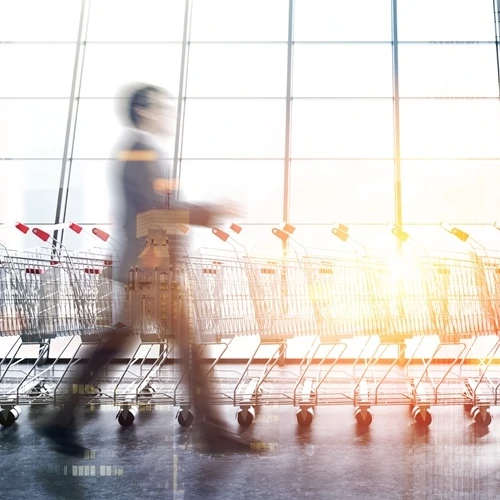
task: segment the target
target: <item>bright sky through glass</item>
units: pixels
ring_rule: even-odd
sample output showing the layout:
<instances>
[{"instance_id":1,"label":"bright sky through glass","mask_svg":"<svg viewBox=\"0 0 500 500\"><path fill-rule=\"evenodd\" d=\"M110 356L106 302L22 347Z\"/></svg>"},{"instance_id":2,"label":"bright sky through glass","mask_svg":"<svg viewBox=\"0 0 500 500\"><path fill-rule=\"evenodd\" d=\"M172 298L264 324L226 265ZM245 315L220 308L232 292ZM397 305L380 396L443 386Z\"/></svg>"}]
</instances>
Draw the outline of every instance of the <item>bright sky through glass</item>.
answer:
<instances>
[{"instance_id":1,"label":"bright sky through glass","mask_svg":"<svg viewBox=\"0 0 500 500\"><path fill-rule=\"evenodd\" d=\"M291 170L291 215L295 222L312 223L343 219L355 223L384 223L393 218L393 159L394 152L391 0L295 0L292 97ZM438 222L452 219L469 223L499 220L500 112L492 0L398 0L399 69L403 212L409 222ZM289 0L193 0L182 149L182 182L187 195L195 199L222 199L234 196L244 204L251 222L274 222L282 219L284 169L288 16ZM53 221L55 207L51 200L57 193L66 128L81 2L57 0L0 0L0 42L0 52L0 63L8 77L0 79L0 172L11 183L0 186L0 208L11 217ZM76 121L71 188L68 216L78 221L111 220L113 199L109 194L109 157L121 129L115 115L115 97L121 85L130 80L154 82L178 94L179 86L184 0L102 0L92 2ZM103 201L101 207L86 202L97 197ZM28 205L36 199L39 208L35 211Z\"/></svg>"}]
</instances>

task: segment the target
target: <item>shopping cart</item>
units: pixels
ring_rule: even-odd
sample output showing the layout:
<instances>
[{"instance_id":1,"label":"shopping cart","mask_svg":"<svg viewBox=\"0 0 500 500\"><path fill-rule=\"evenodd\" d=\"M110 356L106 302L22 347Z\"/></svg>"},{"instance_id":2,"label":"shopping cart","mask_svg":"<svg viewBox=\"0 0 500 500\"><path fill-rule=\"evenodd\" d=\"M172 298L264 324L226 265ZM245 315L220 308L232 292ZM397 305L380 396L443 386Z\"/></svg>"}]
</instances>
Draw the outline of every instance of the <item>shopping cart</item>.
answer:
<instances>
[{"instance_id":1,"label":"shopping cart","mask_svg":"<svg viewBox=\"0 0 500 500\"><path fill-rule=\"evenodd\" d=\"M78 338L98 336L112 328L113 294L111 276L112 259L90 249L84 252L72 252L49 235L46 229L34 228L30 231L43 242L41 246L29 250L13 252L3 248L2 267L2 308L9 320L3 329L2 335L18 335L17 341L2 360L1 366L7 362L0 376L2 414L12 414L8 408L13 405L56 403L57 390L75 358L76 352L62 373L60 362L71 344ZM48 356L51 339L68 337L66 344L49 367L43 366L44 359ZM34 360L20 355L20 350L38 349ZM76 224L59 225L80 234L83 228ZM31 229L22 224L17 224L17 228L26 235ZM7 419L4 424L12 423Z\"/></svg>"},{"instance_id":2,"label":"shopping cart","mask_svg":"<svg viewBox=\"0 0 500 500\"><path fill-rule=\"evenodd\" d=\"M311 425L315 407L337 405L353 405L357 423L366 427L373 421L372 408L381 405L411 405L415 422L426 427L432 422L430 407L441 405L466 405L477 424L487 426L491 421L490 407L499 403L500 374L494 364L500 344L498 333L500 322L500 256L490 251L467 248L468 252L441 252L426 250L400 228L393 232L406 243L402 252L383 252L365 248L353 241L347 227L336 227L337 234L348 246L344 251L306 248L295 240L289 226L275 234L289 241L288 253L248 252L227 232L216 229L213 233L233 247L229 249L202 249L196 254L182 253L174 270L167 241L158 229L152 229L147 246L130 274L124 297L128 319L133 319L139 345L126 367L113 374L108 370L93 387L76 387L87 404L120 406L118 419L121 425L131 425L140 406L179 406L178 420L181 425L191 425L194 419L190 410L191 400L183 383L189 375L170 366L182 308L188 308L190 335L201 351L216 346L219 353L211 354L205 379L212 384L211 405L235 405L239 424L246 427L254 421L256 408L268 405L289 405L297 408L297 422L302 426ZM44 242L39 248L14 252L0 245L0 305L2 316L2 336L19 336L8 355L0 362L0 425L11 425L24 405L64 403L63 387L69 387L80 348L95 343L116 323L117 293L113 280L114 242L99 228L87 233L79 225L64 228L106 243L99 251L93 244L87 251L72 252L51 238L48 232L35 228L31 231ZM248 361L242 369L228 368L221 360L232 341L245 337L254 342L249 349ZM288 341L300 338L312 341L298 365L284 364ZM69 340L50 368L41 365L54 338ZM82 339L64 369L57 365L70 343ZM34 347L38 352L31 358L18 354L21 348ZM18 229L27 233L31 229L19 224ZM156 264L150 265L152 246Z\"/></svg>"},{"instance_id":3,"label":"shopping cart","mask_svg":"<svg viewBox=\"0 0 500 500\"><path fill-rule=\"evenodd\" d=\"M491 423L492 417L489 408L498 404L498 393L500 385L500 372L494 362L500 347L498 304L499 296L498 277L500 270L500 255L496 252L487 250L482 246L480 251L470 245L468 252L460 264L458 271L455 259L451 265L449 295L447 302L450 318L450 327L455 335L460 337L463 342L467 343L467 349L460 363L460 376L462 381L466 407L477 424L486 426ZM459 230L456 234L465 243L469 238L468 234Z\"/></svg>"},{"instance_id":4,"label":"shopping cart","mask_svg":"<svg viewBox=\"0 0 500 500\"><path fill-rule=\"evenodd\" d=\"M414 408L414 418L420 425L429 425L432 420L428 411L431 399L426 383L429 365L447 344L439 342L426 357L420 369L409 373L408 369L416 355L421 354L423 339L445 333L443 322L443 298L445 291L440 267L424 259L400 258L393 253L370 250L355 244L350 252L312 251L295 242L292 231L274 230L280 237L288 241L307 277L307 285L314 312L316 332L319 339L315 349L302 360L300 377L294 391L294 406L298 407L297 420L300 425L307 426L312 422L314 407L322 405L353 404L358 424L368 426L372 421L370 406L384 404L411 404ZM451 369L458 361L466 346L453 344L455 348L454 357L449 368L436 383L440 384L450 375ZM402 371L399 367L404 359L406 341L417 345ZM349 241L348 227L336 227L336 235L343 241ZM353 363L348 369L345 364L349 359Z\"/></svg>"},{"instance_id":5,"label":"shopping cart","mask_svg":"<svg viewBox=\"0 0 500 500\"><path fill-rule=\"evenodd\" d=\"M500 264L499 258L481 246L481 253L470 244L466 252L424 252L420 259L427 297L432 296L427 314L438 334L433 346L427 348L427 358L424 362L424 369L418 377L410 378L415 396L427 385L428 400L436 405L463 404L471 410L471 415L478 425L486 426L491 423L490 405L496 404L496 394L499 386L500 376L493 373L493 362L500 346L498 334L497 295L495 281ZM468 234L456 228L449 228L449 232L465 243L470 239ZM421 346L414 346L406 366L408 375L408 366ZM479 359L478 369L469 362L476 364ZM407 314L411 319L411 314L407 306ZM406 289L406 296L411 295Z\"/></svg>"},{"instance_id":6,"label":"shopping cart","mask_svg":"<svg viewBox=\"0 0 500 500\"><path fill-rule=\"evenodd\" d=\"M176 343L176 334L179 328L181 308L183 304L179 273L173 268L167 234L162 228L149 228L144 248L138 256L137 265L130 269L128 283L125 289L125 322L133 329L140 341L115 385L113 391L114 404L121 407L117 417L120 425L127 426L132 424L138 411L142 408L151 408L157 406L174 406L174 393L180 375L173 365L167 366L173 354Z\"/></svg>"},{"instance_id":7,"label":"shopping cart","mask_svg":"<svg viewBox=\"0 0 500 500\"><path fill-rule=\"evenodd\" d=\"M467 255L444 252L431 252L414 240L400 228L393 227L393 232L405 245L402 252L387 260L391 280L385 284L390 290L390 330L383 332L389 343L392 336L405 344L405 364L403 370L395 370L383 377L384 384L377 383L374 393L376 404L391 403L404 404L404 399L410 402L413 416L417 424L427 426L433 421L429 409L431 405L464 404L463 388L464 382L459 369L465 357L467 346L463 339L490 331L490 321L480 306L481 299L475 288L470 286L473 267Z\"/></svg>"},{"instance_id":8,"label":"shopping cart","mask_svg":"<svg viewBox=\"0 0 500 500\"><path fill-rule=\"evenodd\" d=\"M234 405L240 407L238 418L239 425L250 425L255 408L264 405L290 405L293 399L293 392L299 372L291 366L284 366L287 343L290 339L301 337L311 342L310 350L314 340L314 313L305 288L306 278L303 269L293 257L255 255L247 256L243 260L254 311L258 327L260 342L247 364L234 390ZM265 363L263 368L257 368L255 362L258 352L268 346L276 346L275 350Z\"/></svg>"},{"instance_id":9,"label":"shopping cart","mask_svg":"<svg viewBox=\"0 0 500 500\"><path fill-rule=\"evenodd\" d=\"M209 368L207 378L213 385L212 404L226 404L231 401L238 408L237 419L241 426L249 426L254 420L256 407L269 404L290 404L297 374L283 368L286 340L301 335L309 335L311 315L290 306L294 296L290 284L296 279L304 279L300 268L299 275L290 281L292 269L288 260L276 255L249 255L245 248L239 251L234 246L232 251L201 249L199 256L189 256L184 265L186 284L192 306L193 327L201 344L218 343L240 337L252 337L255 341L243 372L219 368L218 363L223 355L218 356ZM214 234L224 241L228 241L229 234L219 229L214 229ZM260 354L266 352L264 366L259 364ZM232 224L231 229L238 233L240 228ZM188 406L185 400L178 403Z\"/></svg>"},{"instance_id":10,"label":"shopping cart","mask_svg":"<svg viewBox=\"0 0 500 500\"><path fill-rule=\"evenodd\" d=\"M237 373L230 370L219 370L218 365L234 338L254 336L258 335L258 328L253 311L246 273L240 256L232 252L216 251L209 249L201 249L196 255L185 255L183 261L183 287L187 299L185 303L189 310L189 314L192 339L197 346L200 355L210 346L221 348L206 373L206 383L210 383L214 388L211 392L211 404L228 404L231 400L232 390L238 378ZM190 400L185 381L188 374L183 373L175 392L175 403L181 409L178 415L178 422L184 426L190 425L194 418L190 410Z\"/></svg>"}]
</instances>

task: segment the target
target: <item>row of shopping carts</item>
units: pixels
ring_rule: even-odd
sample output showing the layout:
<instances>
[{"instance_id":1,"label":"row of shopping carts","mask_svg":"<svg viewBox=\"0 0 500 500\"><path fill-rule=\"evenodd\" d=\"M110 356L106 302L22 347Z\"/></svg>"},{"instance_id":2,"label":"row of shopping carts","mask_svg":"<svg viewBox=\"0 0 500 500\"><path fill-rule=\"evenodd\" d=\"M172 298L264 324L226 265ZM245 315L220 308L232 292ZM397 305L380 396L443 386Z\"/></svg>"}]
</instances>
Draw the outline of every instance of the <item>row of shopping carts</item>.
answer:
<instances>
[{"instance_id":1,"label":"row of shopping carts","mask_svg":"<svg viewBox=\"0 0 500 500\"><path fill-rule=\"evenodd\" d=\"M233 224L226 230L214 229L212 234L226 245L216 250L203 249L185 254L173 265L169 258L168 237L159 237L155 227L147 241L157 259L138 259L137 267L131 270L128 286L120 288L113 279L113 270L120 254L116 241L100 228L87 231L78 223L43 229L18 224L14 227L23 233L32 232L42 243L35 250L11 251L0 244L0 335L17 339L0 362L0 425L12 425L25 405L62 405L68 390L81 392L87 405L117 405L119 424L130 425L141 407L168 406L179 408L178 422L186 426L193 422L190 397L184 381L189 377L176 365L175 328L182 307L187 307L196 344L207 351L207 383L212 384L211 404L236 406L239 425L249 426L260 408L271 405L295 406L299 425L310 425L317 406L353 405L357 424L368 426L373 420L372 408L381 405L410 405L417 425L431 425L431 405L466 405L478 426L491 424L490 407L499 404L500 373L495 362L500 345L500 256L474 245L470 236L456 228L448 228L451 234L469 244L466 252L433 252L418 244L401 227L391 227L401 246L393 252L368 250L353 240L348 227L337 224L332 233L347 246L342 251L307 249L294 237L295 229L287 223L272 231L287 250L279 253L246 251L237 238L242 228ZM136 321L137 347L126 366L112 364L93 386L72 386L72 373L105 334L114 329L122 302ZM230 346L244 337L253 342L245 367L227 365L224 356ZM65 229L88 239L89 250L72 252L50 235L52 229ZM297 340L306 346L299 362L287 361L287 348ZM48 361L48 352L55 339L64 344L57 356Z\"/></svg>"},{"instance_id":2,"label":"row of shopping carts","mask_svg":"<svg viewBox=\"0 0 500 500\"><path fill-rule=\"evenodd\" d=\"M235 386L232 403L240 407L237 421L246 426L255 418L254 409L269 404L291 404L296 407L298 424L311 425L315 406L352 404L358 424L369 425L372 420L371 406L381 405L411 405L416 423L427 426L433 421L429 409L431 405L463 405L470 407L473 418L480 426L491 423L490 406L498 404L500 373L494 374L496 354L498 350L500 256L469 244L467 253L431 252L415 241L400 228L393 226L392 231L406 251L384 252L368 250L352 239L346 226L338 225L332 233L348 245L345 252L307 249L293 238L295 227L285 224L272 232L288 245L287 256L249 255L228 232L214 229L214 234L231 245L233 254L221 259L220 253L191 256L186 264L197 332L210 341L247 335L261 339ZM310 347L294 371L280 363L287 341L298 337L311 339ZM260 349L273 342L278 348L262 368L254 363ZM467 243L470 236L452 227L450 233ZM217 388L223 384L223 375L215 376ZM236 234L241 229L232 225Z\"/></svg>"}]
</instances>

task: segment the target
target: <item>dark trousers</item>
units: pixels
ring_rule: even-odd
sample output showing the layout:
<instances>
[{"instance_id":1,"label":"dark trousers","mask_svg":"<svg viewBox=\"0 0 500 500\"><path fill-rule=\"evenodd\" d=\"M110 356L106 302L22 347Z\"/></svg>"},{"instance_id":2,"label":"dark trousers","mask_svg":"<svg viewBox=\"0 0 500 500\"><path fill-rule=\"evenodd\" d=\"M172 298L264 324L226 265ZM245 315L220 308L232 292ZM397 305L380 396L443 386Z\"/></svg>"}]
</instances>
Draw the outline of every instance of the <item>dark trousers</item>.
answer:
<instances>
[{"instance_id":1,"label":"dark trousers","mask_svg":"<svg viewBox=\"0 0 500 500\"><path fill-rule=\"evenodd\" d=\"M191 341L189 333L189 309L187 301L182 304L179 326L175 332L176 343L180 350L181 362L174 368L179 379L182 375L184 384L188 384L191 405L198 419L206 418L215 421L219 420L214 408L209 405L210 390L207 384L200 356L200 348ZM98 378L102 371L109 362L124 355L133 346L137 339L136 335L129 332L113 332L104 335L101 342L90 360L80 366L76 381L77 385L90 385ZM139 251L137 241L127 247L118 272L118 281L125 286L128 282L128 274L130 267L135 265ZM80 402L80 393L73 391L68 400L63 414L72 417L76 412Z\"/></svg>"}]
</instances>

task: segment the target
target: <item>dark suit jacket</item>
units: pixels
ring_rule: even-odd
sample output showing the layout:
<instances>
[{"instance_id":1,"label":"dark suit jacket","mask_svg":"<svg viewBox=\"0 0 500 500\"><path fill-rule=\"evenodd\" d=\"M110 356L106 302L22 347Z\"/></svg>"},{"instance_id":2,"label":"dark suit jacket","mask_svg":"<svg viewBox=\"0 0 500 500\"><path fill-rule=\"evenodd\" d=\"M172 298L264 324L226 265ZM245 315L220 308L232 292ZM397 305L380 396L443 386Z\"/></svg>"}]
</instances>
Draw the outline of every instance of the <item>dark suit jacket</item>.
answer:
<instances>
[{"instance_id":1,"label":"dark suit jacket","mask_svg":"<svg viewBox=\"0 0 500 500\"><path fill-rule=\"evenodd\" d=\"M172 176L165 159L160 158L160 152L147 142L144 138L138 137L131 145L129 149L122 150L119 156L121 163L120 181L125 207L123 219L123 224L128 241L136 238L136 219L138 214L144 211L157 208L166 208L167 194L156 192L153 188L153 181L158 178L167 178Z\"/></svg>"},{"instance_id":2,"label":"dark suit jacket","mask_svg":"<svg viewBox=\"0 0 500 500\"><path fill-rule=\"evenodd\" d=\"M144 136L137 135L129 139L118 155L119 163L119 180L125 207L122 223L125 230L127 245L120 267L120 281L126 282L130 267L136 265L138 253L142 250L143 242L138 242L136 237L137 231L136 219L138 214L146 210L167 208L167 193L159 193L153 189L154 179L172 179L173 174L170 162L165 159L160 151ZM169 202L169 209L188 212L188 224L205 226L209 225L212 214L211 206L197 206L177 201L175 191L170 191ZM169 244L173 245L181 238L177 235L169 235Z\"/></svg>"}]
</instances>

